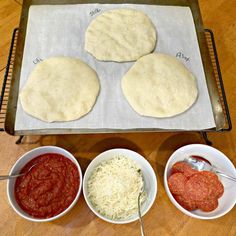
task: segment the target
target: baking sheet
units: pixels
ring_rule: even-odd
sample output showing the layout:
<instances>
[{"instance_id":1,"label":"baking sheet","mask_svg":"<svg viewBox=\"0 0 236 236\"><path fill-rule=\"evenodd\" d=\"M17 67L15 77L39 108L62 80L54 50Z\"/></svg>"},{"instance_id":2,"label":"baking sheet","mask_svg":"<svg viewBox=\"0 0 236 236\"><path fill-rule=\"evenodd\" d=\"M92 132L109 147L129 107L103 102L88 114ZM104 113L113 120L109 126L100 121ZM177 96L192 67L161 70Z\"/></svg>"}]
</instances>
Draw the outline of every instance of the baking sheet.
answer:
<instances>
[{"instance_id":1,"label":"baking sheet","mask_svg":"<svg viewBox=\"0 0 236 236\"><path fill-rule=\"evenodd\" d=\"M15 130L59 129L118 129L122 130L129 129L143 129L156 128L163 129L198 130L216 127L214 119L205 79L197 38L191 11L189 7L143 5L127 4L80 4L76 5L52 5L30 6L28 21L20 80L20 91L25 84L30 73L33 69L38 61L54 56L64 56L79 57L96 70L100 78L101 90L96 103L93 109L90 113L78 120L69 122L63 122L47 123L25 114L18 99L15 126ZM119 8L131 8L141 10L149 16L157 29L158 39L155 51L169 54L177 57L196 75L199 92L199 96L195 104L187 111L177 116L170 118L159 118L143 117L137 114L130 106L122 94L120 81L123 75L127 72L134 62L125 63L105 62L98 61L84 50L84 37L86 29L91 21L99 14L103 13L104 11Z\"/></svg>"}]
</instances>

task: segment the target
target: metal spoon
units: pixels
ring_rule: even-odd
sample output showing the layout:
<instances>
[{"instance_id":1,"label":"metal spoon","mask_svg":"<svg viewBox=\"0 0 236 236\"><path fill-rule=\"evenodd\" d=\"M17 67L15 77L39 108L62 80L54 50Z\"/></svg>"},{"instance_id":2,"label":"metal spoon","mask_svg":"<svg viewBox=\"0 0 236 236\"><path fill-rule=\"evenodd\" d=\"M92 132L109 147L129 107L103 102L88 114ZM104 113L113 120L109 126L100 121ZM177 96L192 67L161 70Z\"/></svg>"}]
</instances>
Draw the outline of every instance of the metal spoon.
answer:
<instances>
[{"instance_id":1,"label":"metal spoon","mask_svg":"<svg viewBox=\"0 0 236 236\"><path fill-rule=\"evenodd\" d=\"M144 233L144 228L142 219L141 210L141 201L140 203L141 195L142 195L144 191L144 187L143 187L141 192L139 193L138 200L138 212L139 216L140 228L141 236L142 236L146 235Z\"/></svg>"},{"instance_id":2,"label":"metal spoon","mask_svg":"<svg viewBox=\"0 0 236 236\"><path fill-rule=\"evenodd\" d=\"M218 170L217 167L213 166L209 161L202 157L196 156L190 156L188 157L187 157L183 160L185 161L193 167L191 168L193 168L199 171L203 171L203 170L207 171L211 171L219 175L229 179L236 182L236 178L228 175Z\"/></svg>"},{"instance_id":3,"label":"metal spoon","mask_svg":"<svg viewBox=\"0 0 236 236\"><path fill-rule=\"evenodd\" d=\"M141 197L142 195L145 191L145 181L143 175L141 175L143 182L143 184L139 193L138 200L138 213L139 217L140 227L141 236L145 236L144 229L144 225L142 220L141 207Z\"/></svg>"},{"instance_id":4,"label":"metal spoon","mask_svg":"<svg viewBox=\"0 0 236 236\"><path fill-rule=\"evenodd\" d=\"M35 163L35 164L31 166L28 170L29 171L27 171L23 173L10 175L6 175L0 176L0 180L10 179L19 177L25 175L30 172L30 170L38 164L39 163Z\"/></svg>"}]
</instances>

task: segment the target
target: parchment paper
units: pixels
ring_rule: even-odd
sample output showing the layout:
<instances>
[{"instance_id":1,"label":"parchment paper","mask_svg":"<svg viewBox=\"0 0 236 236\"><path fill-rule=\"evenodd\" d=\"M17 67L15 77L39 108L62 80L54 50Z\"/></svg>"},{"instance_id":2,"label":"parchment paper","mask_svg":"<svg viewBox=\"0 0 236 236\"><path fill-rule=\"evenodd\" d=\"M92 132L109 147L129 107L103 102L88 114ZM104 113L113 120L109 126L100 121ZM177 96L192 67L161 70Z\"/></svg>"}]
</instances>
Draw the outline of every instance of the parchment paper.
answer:
<instances>
[{"instance_id":1,"label":"parchment paper","mask_svg":"<svg viewBox=\"0 0 236 236\"><path fill-rule=\"evenodd\" d=\"M37 62L53 56L67 56L80 58L96 70L100 78L101 90L96 103L93 109L90 113L78 120L69 122L62 122L46 123L28 115L24 112L18 98L15 126L15 130L31 130L51 128L112 129L158 128L167 129L198 130L215 127L215 123L207 88L193 19L190 8L186 7L164 6L125 4L79 4L77 5L51 5L31 6L29 12L26 38L21 72L20 81L20 91L25 84L30 73L34 68ZM183 113L171 118L153 118L140 116L130 106L123 95L121 88L121 80L123 76L135 62L124 63L106 62L98 61L84 50L84 40L85 32L88 26L93 19L104 11L118 8L131 8L141 10L149 16L156 27L158 38L157 45L155 51L169 54L178 57L193 73L196 76L199 90L199 96L196 102L190 109Z\"/></svg>"}]
</instances>

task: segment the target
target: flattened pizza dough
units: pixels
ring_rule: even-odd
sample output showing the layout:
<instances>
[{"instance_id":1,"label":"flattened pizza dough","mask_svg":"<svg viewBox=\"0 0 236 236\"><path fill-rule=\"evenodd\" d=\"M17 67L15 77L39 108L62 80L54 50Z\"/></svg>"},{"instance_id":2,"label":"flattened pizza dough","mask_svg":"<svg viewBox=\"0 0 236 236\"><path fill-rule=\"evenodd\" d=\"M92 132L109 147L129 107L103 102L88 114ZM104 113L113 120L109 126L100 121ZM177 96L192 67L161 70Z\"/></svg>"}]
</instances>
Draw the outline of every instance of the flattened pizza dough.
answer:
<instances>
[{"instance_id":1,"label":"flattened pizza dough","mask_svg":"<svg viewBox=\"0 0 236 236\"><path fill-rule=\"evenodd\" d=\"M198 94L197 84L194 76L177 58L168 55L154 53L145 56L136 61L136 62L122 79L122 89L125 96L129 103L136 112L143 116L158 117L171 117L179 114L185 111L191 107L197 98Z\"/></svg>"},{"instance_id":2,"label":"flattened pizza dough","mask_svg":"<svg viewBox=\"0 0 236 236\"><path fill-rule=\"evenodd\" d=\"M86 31L85 38L85 50L91 54L97 59L103 61L115 61L120 62L131 61L136 60L142 56L152 52L156 44L156 31L154 26L150 19L142 12L137 10L131 9L116 9L114 10L107 11L97 17L91 22Z\"/></svg>"},{"instance_id":3,"label":"flattened pizza dough","mask_svg":"<svg viewBox=\"0 0 236 236\"><path fill-rule=\"evenodd\" d=\"M43 61L36 65L36 66L30 75L24 87L20 93L20 100L25 112L37 118L47 122L76 120L88 113L92 108L96 101L100 89L99 80L96 72L85 63L78 59L66 57L53 57Z\"/></svg>"}]
</instances>

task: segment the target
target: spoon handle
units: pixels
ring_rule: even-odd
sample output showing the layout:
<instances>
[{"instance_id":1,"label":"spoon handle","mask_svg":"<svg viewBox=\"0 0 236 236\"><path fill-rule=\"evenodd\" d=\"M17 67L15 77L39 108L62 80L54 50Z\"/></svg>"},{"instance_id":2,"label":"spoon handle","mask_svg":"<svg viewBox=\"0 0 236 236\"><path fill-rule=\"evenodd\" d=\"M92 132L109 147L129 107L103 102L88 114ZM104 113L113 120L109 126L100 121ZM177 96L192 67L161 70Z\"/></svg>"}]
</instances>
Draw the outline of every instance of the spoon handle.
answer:
<instances>
[{"instance_id":1,"label":"spoon handle","mask_svg":"<svg viewBox=\"0 0 236 236\"><path fill-rule=\"evenodd\" d=\"M141 236L145 236L144 232L144 228L142 218L141 211L140 207L141 209L140 204L140 198L142 193L140 193L138 197L138 211L140 224L140 228Z\"/></svg>"},{"instance_id":2,"label":"spoon handle","mask_svg":"<svg viewBox=\"0 0 236 236\"><path fill-rule=\"evenodd\" d=\"M225 174L219 171L216 171L217 174L229 179L236 182L236 178L233 177Z\"/></svg>"},{"instance_id":3,"label":"spoon handle","mask_svg":"<svg viewBox=\"0 0 236 236\"><path fill-rule=\"evenodd\" d=\"M18 177L22 175L23 174L18 174L14 175L8 175L0 176L0 180L12 179Z\"/></svg>"}]
</instances>

